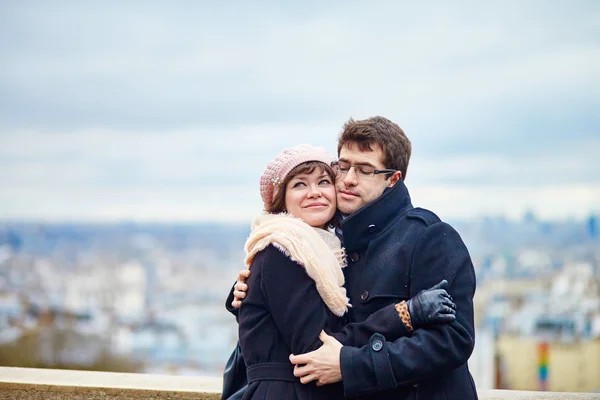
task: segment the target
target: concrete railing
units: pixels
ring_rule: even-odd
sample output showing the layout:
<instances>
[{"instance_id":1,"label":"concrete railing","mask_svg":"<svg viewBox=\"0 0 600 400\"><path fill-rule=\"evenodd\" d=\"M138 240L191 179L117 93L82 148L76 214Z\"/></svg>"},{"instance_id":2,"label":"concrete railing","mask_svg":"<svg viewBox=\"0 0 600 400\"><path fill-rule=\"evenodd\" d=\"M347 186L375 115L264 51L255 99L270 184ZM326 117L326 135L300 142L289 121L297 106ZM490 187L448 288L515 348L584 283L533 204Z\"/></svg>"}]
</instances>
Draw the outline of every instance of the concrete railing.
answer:
<instances>
[{"instance_id":1,"label":"concrete railing","mask_svg":"<svg viewBox=\"0 0 600 400\"><path fill-rule=\"evenodd\" d=\"M60 370L0 367L0 399L6 399L93 400L122 399L126 400L153 399L199 399L206 400L220 399L221 378L158 375L100 372ZM496 390L479 391L479 400L543 400L582 399L600 399L600 394L535 392Z\"/></svg>"}]
</instances>

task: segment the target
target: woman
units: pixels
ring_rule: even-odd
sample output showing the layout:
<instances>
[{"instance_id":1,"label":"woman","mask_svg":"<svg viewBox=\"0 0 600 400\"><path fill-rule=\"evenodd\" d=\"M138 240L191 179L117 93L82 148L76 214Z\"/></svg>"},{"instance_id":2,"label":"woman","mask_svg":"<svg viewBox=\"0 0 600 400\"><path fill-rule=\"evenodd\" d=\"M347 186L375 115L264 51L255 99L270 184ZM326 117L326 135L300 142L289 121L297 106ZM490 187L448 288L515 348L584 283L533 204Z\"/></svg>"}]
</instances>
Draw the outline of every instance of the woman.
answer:
<instances>
[{"instance_id":1,"label":"woman","mask_svg":"<svg viewBox=\"0 0 600 400\"><path fill-rule=\"evenodd\" d=\"M333 336L344 345L361 346L368 343L370 337L377 331L390 340L411 334L413 327L406 301L391 305L372 314L364 323L342 325L342 317L351 306L346 295L342 270L345 265L345 257L339 239L327 229L333 226L336 207L335 175L330 166L331 160L324 150L306 144L283 150L267 167L261 178L260 189L266 213L253 221L251 234L246 244L246 263L251 270L246 297L239 311L239 334L242 353L247 366L248 387L243 399L344 399L342 383L318 387L313 383L303 385L293 374L293 366L288 359L289 355L309 352L321 346L319 335L322 330ZM453 320L454 305L445 291L440 291L438 312L426 318L421 315L417 318L425 323L448 322Z\"/></svg>"}]
</instances>

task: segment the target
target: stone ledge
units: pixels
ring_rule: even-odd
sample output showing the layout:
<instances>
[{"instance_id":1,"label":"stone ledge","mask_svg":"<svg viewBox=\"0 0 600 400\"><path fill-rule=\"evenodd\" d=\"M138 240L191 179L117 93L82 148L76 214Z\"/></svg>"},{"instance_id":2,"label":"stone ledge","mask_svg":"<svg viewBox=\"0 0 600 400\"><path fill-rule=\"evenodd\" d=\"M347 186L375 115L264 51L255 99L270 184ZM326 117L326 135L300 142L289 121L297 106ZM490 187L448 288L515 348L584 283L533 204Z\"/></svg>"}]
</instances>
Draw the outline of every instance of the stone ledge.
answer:
<instances>
[{"instance_id":1,"label":"stone ledge","mask_svg":"<svg viewBox=\"0 0 600 400\"><path fill-rule=\"evenodd\" d=\"M600 399L600 393L583 393L561 392L522 391L512 390L482 390L478 392L479 400L565 400L569 399L579 400Z\"/></svg>"},{"instance_id":2,"label":"stone ledge","mask_svg":"<svg viewBox=\"0 0 600 400\"><path fill-rule=\"evenodd\" d=\"M112 399L197 399L208 400L219 399L222 386L221 378L121 373L41 369L0 367L0 399Z\"/></svg>"},{"instance_id":3,"label":"stone ledge","mask_svg":"<svg viewBox=\"0 0 600 400\"><path fill-rule=\"evenodd\" d=\"M126 400L153 399L188 399L219 400L223 381L219 378L120 373L80 371L0 367L0 399L63 400L111 400L122 399ZM566 393L498 390L481 390L479 394L479 400L533 400L600 399L600 394L586 393Z\"/></svg>"}]
</instances>

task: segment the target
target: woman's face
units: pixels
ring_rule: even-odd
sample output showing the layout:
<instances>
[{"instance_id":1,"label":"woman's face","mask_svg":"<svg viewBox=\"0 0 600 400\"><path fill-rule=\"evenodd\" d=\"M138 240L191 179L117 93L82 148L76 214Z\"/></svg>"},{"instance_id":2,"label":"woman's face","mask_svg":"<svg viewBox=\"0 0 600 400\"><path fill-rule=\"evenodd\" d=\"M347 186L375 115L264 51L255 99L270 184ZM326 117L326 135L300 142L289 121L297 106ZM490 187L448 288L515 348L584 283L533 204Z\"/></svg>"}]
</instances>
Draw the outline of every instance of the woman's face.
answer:
<instances>
[{"instance_id":1,"label":"woman's face","mask_svg":"<svg viewBox=\"0 0 600 400\"><path fill-rule=\"evenodd\" d=\"M308 224L314 227L324 228L327 223L333 216L336 210L336 192L334 183L327 173L323 168L317 167L310 173L303 173L295 176L286 184L285 205L287 211L296 217L301 219Z\"/></svg>"}]
</instances>

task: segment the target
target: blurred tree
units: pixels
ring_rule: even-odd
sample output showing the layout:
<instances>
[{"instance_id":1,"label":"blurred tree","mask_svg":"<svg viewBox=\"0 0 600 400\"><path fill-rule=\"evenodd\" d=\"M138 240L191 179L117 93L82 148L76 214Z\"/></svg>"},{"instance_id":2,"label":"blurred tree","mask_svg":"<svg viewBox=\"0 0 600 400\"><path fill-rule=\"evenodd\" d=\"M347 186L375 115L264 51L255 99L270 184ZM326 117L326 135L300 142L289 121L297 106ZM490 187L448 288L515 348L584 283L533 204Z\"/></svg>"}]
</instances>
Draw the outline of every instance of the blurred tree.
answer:
<instances>
[{"instance_id":1,"label":"blurred tree","mask_svg":"<svg viewBox=\"0 0 600 400\"><path fill-rule=\"evenodd\" d=\"M123 372L142 372L142 363L113 353L109 350L108 342L99 336L84 335L71 328L59 328L55 326L45 326L28 332L14 342L0 345L0 365L17 367L65 369Z\"/></svg>"}]
</instances>

